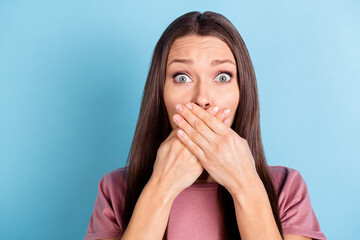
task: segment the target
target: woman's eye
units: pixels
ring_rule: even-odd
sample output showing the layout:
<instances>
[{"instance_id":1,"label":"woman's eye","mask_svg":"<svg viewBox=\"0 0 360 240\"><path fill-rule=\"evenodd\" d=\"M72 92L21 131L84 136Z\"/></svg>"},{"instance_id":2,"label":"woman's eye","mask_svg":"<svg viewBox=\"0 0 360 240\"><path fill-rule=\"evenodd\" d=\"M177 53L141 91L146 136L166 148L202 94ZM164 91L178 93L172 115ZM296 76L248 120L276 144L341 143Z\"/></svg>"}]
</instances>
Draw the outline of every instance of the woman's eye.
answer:
<instances>
[{"instance_id":1,"label":"woman's eye","mask_svg":"<svg viewBox=\"0 0 360 240\"><path fill-rule=\"evenodd\" d=\"M217 76L218 81L222 82L226 82L230 81L231 77L231 75L227 73L222 73Z\"/></svg>"},{"instance_id":2,"label":"woman's eye","mask_svg":"<svg viewBox=\"0 0 360 240\"><path fill-rule=\"evenodd\" d=\"M177 82L181 83L185 83L188 78L189 78L187 75L183 74L179 74L174 77Z\"/></svg>"},{"instance_id":3,"label":"woman's eye","mask_svg":"<svg viewBox=\"0 0 360 240\"><path fill-rule=\"evenodd\" d=\"M232 77L232 74L227 72L223 72L219 74L218 74L216 78L218 82L226 83L230 81ZM185 83L190 82L186 80L190 80L189 76L183 73L175 73L173 77L177 83Z\"/></svg>"}]
</instances>

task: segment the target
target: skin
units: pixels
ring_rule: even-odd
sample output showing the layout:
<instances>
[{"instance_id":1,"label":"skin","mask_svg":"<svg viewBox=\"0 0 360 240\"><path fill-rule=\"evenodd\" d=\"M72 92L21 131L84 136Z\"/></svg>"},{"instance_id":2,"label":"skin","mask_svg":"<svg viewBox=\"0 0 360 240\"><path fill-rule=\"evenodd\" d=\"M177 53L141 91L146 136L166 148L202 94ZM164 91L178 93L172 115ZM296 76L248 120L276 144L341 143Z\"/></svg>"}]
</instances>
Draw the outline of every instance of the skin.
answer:
<instances>
[{"instance_id":1,"label":"skin","mask_svg":"<svg viewBox=\"0 0 360 240\"><path fill-rule=\"evenodd\" d=\"M179 38L175 40L170 49L167 62L166 73L166 77L164 89L164 100L169 118L170 120L177 112L175 106L177 103L184 104L188 102L193 102L205 110L213 107L218 106L220 110L231 109L228 117L230 121L227 125L231 126L234 119L236 110L239 104L240 94L237 79L237 71L235 59L231 50L225 42L216 37L191 35ZM195 182L215 182L205 169L202 174ZM230 61L214 65L210 64L215 60L223 60L224 58ZM184 59L192 61L190 62L176 62L175 59ZM177 127L176 123L171 120L171 125L173 129ZM174 77L172 76L178 72L182 73ZM232 76L229 75L223 71L230 72Z\"/></svg>"},{"instance_id":2,"label":"skin","mask_svg":"<svg viewBox=\"0 0 360 240\"><path fill-rule=\"evenodd\" d=\"M282 239L277 228L266 191L257 173L252 155L246 140L242 138L230 128L239 102L239 92L236 75L236 66L230 63L225 63L213 66L209 63L216 59L228 59L236 63L229 47L219 39L212 37L188 36L176 40L170 50L167 65L166 79L164 91L164 100L173 130L161 147L172 148L171 152L179 152L178 146L182 143L197 159L207 171L209 175L200 180L215 181L222 185L229 191L233 198L238 226L242 239ZM174 198L168 198L169 190L160 188L158 184L150 184L145 187L136 205L132 218L122 239L154 239L163 234ZM167 155L158 161L159 167L154 166L154 171L170 168L165 164L169 159ZM228 78L219 72L225 71L233 73L233 79L228 83L219 82L220 77ZM296 235L285 235L284 240L310 240L310 238ZM221 109L217 112L211 112L216 105L219 109L230 108L230 113L226 117L221 115ZM175 84L173 74L178 71L184 72L187 74L177 76L176 80L183 79L185 83ZM168 64L175 59L185 59L192 60L194 64L186 63L178 63ZM173 160L173 164L181 166L186 162ZM184 158L191 166L188 152ZM185 135L179 134L180 128ZM230 123L226 123L225 119L230 119ZM180 121L175 120L176 115ZM181 105L181 109L175 107Z\"/></svg>"},{"instance_id":3,"label":"skin","mask_svg":"<svg viewBox=\"0 0 360 240\"><path fill-rule=\"evenodd\" d=\"M177 130L177 135L187 148L194 154L209 173L207 180L218 182L228 190L234 200L236 214L239 230L243 239L281 239L280 235L275 222L265 188L256 171L254 160L248 145L247 141L230 128L239 102L239 90L236 78L236 64L224 63L212 67L210 63L216 59L228 59L236 63L229 47L222 41L215 37L187 36L175 41L169 53L167 65L164 99L169 117L173 119L171 123L173 129L178 127L182 130ZM205 110L214 106L226 107L231 110L229 117L230 121L227 125L215 116ZM232 72L233 80L227 83L218 82L219 73L225 71ZM285 235L284 239L303 240L311 238L297 235ZM176 62L169 64L175 59L187 59L193 62ZM185 75L172 76L178 71L186 73ZM175 84L174 80L182 80L186 83Z\"/></svg>"}]
</instances>

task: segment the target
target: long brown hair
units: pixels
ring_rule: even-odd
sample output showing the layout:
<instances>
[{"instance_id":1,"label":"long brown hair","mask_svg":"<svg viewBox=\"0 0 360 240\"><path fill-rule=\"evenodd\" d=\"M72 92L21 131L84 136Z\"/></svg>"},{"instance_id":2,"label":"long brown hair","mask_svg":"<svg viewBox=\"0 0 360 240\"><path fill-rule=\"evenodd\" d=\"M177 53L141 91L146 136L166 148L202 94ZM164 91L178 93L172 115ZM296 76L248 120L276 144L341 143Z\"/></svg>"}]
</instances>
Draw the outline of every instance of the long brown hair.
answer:
<instances>
[{"instance_id":1,"label":"long brown hair","mask_svg":"<svg viewBox=\"0 0 360 240\"><path fill-rule=\"evenodd\" d=\"M160 38L155 47L143 94L139 117L137 123L133 140L127 161L128 187L125 202L125 206L123 218L124 231L128 225L137 201L144 187L150 179L159 146L165 140L172 130L164 102L163 94L167 59L170 48L175 39L188 35L215 36L226 42L233 53L237 64L237 79L240 92L240 99L233 123L231 127L238 135L247 140L255 162L257 172L264 185L271 204L272 210L279 232L283 235L278 206L278 201L275 189L273 185L263 150L260 128L260 117L257 84L254 69L246 46L242 38L231 22L222 15L211 11L202 12L189 12L179 17L169 25ZM223 186L219 185L218 192L218 202L223 218L223 239L241 239L237 223L233 199L228 191ZM167 240L167 227L163 238Z\"/></svg>"}]
</instances>

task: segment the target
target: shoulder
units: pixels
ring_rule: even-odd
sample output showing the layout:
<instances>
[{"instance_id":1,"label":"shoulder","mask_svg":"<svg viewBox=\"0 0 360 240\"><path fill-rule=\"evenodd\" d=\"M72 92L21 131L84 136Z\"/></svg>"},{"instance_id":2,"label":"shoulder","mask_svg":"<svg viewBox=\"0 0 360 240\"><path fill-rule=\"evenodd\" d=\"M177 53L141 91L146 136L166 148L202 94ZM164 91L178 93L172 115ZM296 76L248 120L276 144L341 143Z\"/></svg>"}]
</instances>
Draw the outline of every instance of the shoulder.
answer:
<instances>
[{"instance_id":1,"label":"shoulder","mask_svg":"<svg viewBox=\"0 0 360 240\"><path fill-rule=\"evenodd\" d=\"M126 183L127 179L127 171L128 167L121 167L123 168L118 168L111 171L105 173L103 177L106 182L110 184L117 183Z\"/></svg>"},{"instance_id":2,"label":"shoulder","mask_svg":"<svg viewBox=\"0 0 360 240\"><path fill-rule=\"evenodd\" d=\"M125 202L125 198L127 190L127 167L123 167L107 172L103 175L98 183L98 192L97 201L99 202L104 201L112 204L113 205L117 205L123 207Z\"/></svg>"},{"instance_id":3,"label":"shoulder","mask_svg":"<svg viewBox=\"0 0 360 240\"><path fill-rule=\"evenodd\" d=\"M117 196L124 195L124 194L127 189L127 180L128 182L127 173L127 168L129 167L123 167L105 173L101 179L100 178L99 187L101 188L108 191L108 194L105 195L111 195L111 191L117 193Z\"/></svg>"},{"instance_id":4,"label":"shoulder","mask_svg":"<svg viewBox=\"0 0 360 240\"><path fill-rule=\"evenodd\" d=\"M319 223L311 204L310 197L306 183L299 171L295 169L283 166L269 166L270 174L277 194L278 200L279 212L284 234L292 234L304 236L314 239L326 239L325 235L321 232Z\"/></svg>"},{"instance_id":5,"label":"shoulder","mask_svg":"<svg viewBox=\"0 0 360 240\"><path fill-rule=\"evenodd\" d=\"M299 171L293 168L288 167L284 166L268 166L271 176L273 179L273 181L278 182L283 180L287 178L288 177L294 176L300 174Z\"/></svg>"},{"instance_id":6,"label":"shoulder","mask_svg":"<svg viewBox=\"0 0 360 240\"><path fill-rule=\"evenodd\" d=\"M101 178L98 184L98 191L94 206L93 212L90 219L88 227L88 231L85 239L106 238L112 237L116 236L116 238L120 237L121 238L123 230L122 227L122 217L125 205L125 199L127 188L127 167L123 167L105 173Z\"/></svg>"},{"instance_id":7,"label":"shoulder","mask_svg":"<svg viewBox=\"0 0 360 240\"><path fill-rule=\"evenodd\" d=\"M281 166L269 166L269 168L274 186L275 187L278 199L279 210L282 217L289 216L289 213L295 214L297 212L312 212L309 193L308 191L307 184L298 170L292 168Z\"/></svg>"},{"instance_id":8,"label":"shoulder","mask_svg":"<svg viewBox=\"0 0 360 240\"><path fill-rule=\"evenodd\" d=\"M268 166L271 177L278 196L285 190L289 190L289 186L293 189L295 189L301 185L306 185L304 180L302 176L299 171L293 168L282 166Z\"/></svg>"}]
</instances>

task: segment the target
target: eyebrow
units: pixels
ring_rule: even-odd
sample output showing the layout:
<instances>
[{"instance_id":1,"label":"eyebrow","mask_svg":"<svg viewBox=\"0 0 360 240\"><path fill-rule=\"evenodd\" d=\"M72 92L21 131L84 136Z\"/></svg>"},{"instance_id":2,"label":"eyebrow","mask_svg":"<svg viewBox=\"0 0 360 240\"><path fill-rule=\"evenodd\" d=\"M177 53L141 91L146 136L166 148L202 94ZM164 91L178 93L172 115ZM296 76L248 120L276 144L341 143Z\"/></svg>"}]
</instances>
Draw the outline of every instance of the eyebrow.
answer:
<instances>
[{"instance_id":1,"label":"eyebrow","mask_svg":"<svg viewBox=\"0 0 360 240\"><path fill-rule=\"evenodd\" d=\"M219 60L214 60L211 62L211 66L220 65L218 64L228 63L232 64L236 66L236 64L232 61L229 59L217 59ZM193 64L193 61L189 59L174 59L169 62L168 66L171 66L169 65L176 62L188 64Z\"/></svg>"}]
</instances>

